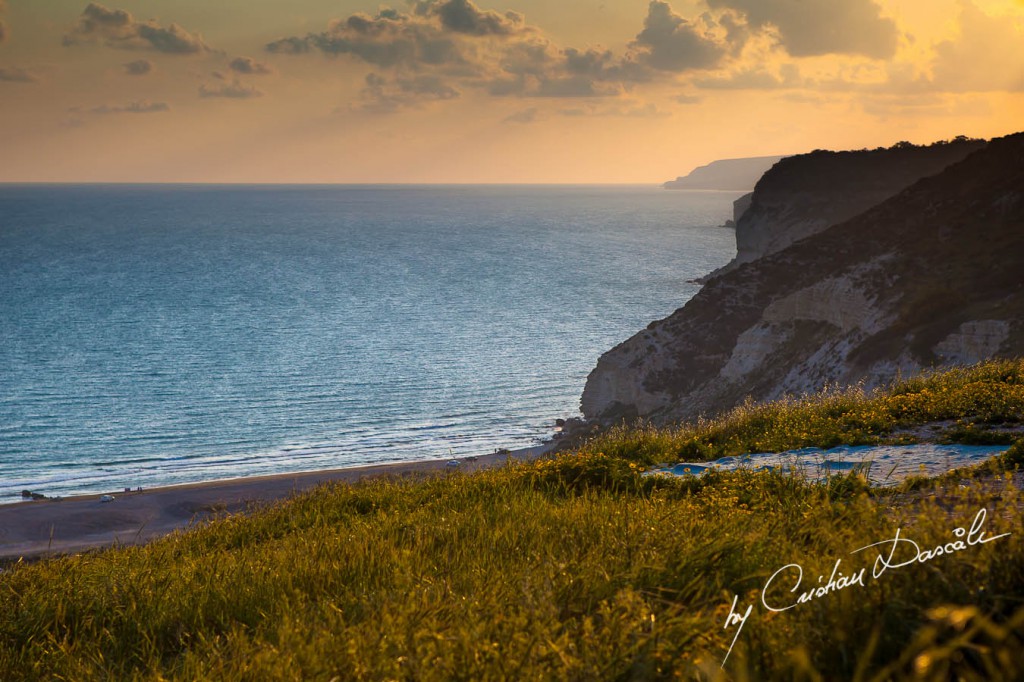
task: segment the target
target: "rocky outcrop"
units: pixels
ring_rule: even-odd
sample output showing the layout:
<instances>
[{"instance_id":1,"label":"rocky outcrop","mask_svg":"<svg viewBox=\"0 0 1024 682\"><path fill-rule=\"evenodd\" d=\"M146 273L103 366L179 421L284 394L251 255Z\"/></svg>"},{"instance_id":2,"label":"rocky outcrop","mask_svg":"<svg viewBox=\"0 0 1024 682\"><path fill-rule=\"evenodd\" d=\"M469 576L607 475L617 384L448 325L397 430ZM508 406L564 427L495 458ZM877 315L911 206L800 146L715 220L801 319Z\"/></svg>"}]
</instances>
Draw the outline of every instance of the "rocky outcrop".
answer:
<instances>
[{"instance_id":1,"label":"rocky outcrop","mask_svg":"<svg viewBox=\"0 0 1024 682\"><path fill-rule=\"evenodd\" d=\"M741 220L744 215L751 207L753 200L753 192L742 195L733 202L733 220L734 226Z\"/></svg>"},{"instance_id":2,"label":"rocky outcrop","mask_svg":"<svg viewBox=\"0 0 1024 682\"><path fill-rule=\"evenodd\" d=\"M712 278L684 307L603 355L589 376L581 403L586 418L607 422L640 415L658 423L721 412L750 397L758 401L818 390L827 383L877 385L934 365L975 362L986 357L1024 355L1024 133L984 143L964 141L941 146L943 152L962 159L852 217L846 215L860 199L843 202L843 190L827 185L828 177L850 179L866 197L882 183L843 167L842 158L855 170L874 166L876 152L837 154L818 152L781 161L758 185L750 212L782 217L785 241L799 205L806 225L816 221L818 232L773 249ZM892 182L907 176L911 161L883 171ZM791 206L783 202L785 177L794 187ZM836 209L815 194L818 189L844 205Z\"/></svg>"},{"instance_id":3,"label":"rocky outcrop","mask_svg":"<svg viewBox=\"0 0 1024 682\"><path fill-rule=\"evenodd\" d=\"M667 189L718 190L740 191L753 189L759 178L784 156L768 156L719 160L696 168L686 176L681 176L672 181L664 182L663 187Z\"/></svg>"}]
</instances>

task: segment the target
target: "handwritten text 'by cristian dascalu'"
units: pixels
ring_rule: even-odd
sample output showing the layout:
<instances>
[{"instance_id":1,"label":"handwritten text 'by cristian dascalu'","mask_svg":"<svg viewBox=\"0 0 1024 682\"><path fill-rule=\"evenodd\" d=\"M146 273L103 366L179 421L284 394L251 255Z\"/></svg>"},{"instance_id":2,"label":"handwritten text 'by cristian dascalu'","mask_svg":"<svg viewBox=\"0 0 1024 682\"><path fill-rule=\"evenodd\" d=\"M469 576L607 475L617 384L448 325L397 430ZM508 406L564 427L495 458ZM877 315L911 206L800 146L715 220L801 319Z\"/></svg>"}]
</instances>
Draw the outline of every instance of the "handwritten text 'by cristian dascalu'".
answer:
<instances>
[{"instance_id":1,"label":"handwritten text 'by cristian dascalu'","mask_svg":"<svg viewBox=\"0 0 1024 682\"><path fill-rule=\"evenodd\" d=\"M877 542L852 550L851 555L874 549L877 553L871 570L870 579L879 579L887 570L902 568L913 564L924 563L945 555L953 554L974 546L988 543L1010 535L1010 533L987 537L983 528L987 515L986 509L981 508L975 516L969 528L957 527L952 530L953 539L929 549L922 549L920 545L897 530L893 538ZM761 592L761 603L769 611L782 612L838 591L856 586L864 587L866 578L867 566L847 575L839 569L843 560L837 559L826 583L824 575L818 576L818 586L804 586L804 569L797 563L788 564L775 571L765 584ZM724 665L755 605L748 605L742 615L737 611L738 595L735 595L724 628L737 627L736 631L722 664ZM771 588L786 587L792 585L788 592L799 595L794 598L768 597Z\"/></svg>"}]
</instances>

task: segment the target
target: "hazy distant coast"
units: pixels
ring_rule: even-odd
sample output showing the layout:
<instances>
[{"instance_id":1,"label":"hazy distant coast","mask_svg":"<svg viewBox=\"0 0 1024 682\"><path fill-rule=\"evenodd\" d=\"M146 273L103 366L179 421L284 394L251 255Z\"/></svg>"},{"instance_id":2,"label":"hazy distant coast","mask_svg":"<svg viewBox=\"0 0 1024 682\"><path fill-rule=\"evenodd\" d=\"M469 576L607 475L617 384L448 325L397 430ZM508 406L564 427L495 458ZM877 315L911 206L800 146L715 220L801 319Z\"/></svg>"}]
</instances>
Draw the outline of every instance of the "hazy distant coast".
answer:
<instances>
[{"instance_id":1,"label":"hazy distant coast","mask_svg":"<svg viewBox=\"0 0 1024 682\"><path fill-rule=\"evenodd\" d=\"M688 174L662 184L665 189L685 190L751 191L761 176L784 156L755 157L717 160L696 168Z\"/></svg>"}]
</instances>

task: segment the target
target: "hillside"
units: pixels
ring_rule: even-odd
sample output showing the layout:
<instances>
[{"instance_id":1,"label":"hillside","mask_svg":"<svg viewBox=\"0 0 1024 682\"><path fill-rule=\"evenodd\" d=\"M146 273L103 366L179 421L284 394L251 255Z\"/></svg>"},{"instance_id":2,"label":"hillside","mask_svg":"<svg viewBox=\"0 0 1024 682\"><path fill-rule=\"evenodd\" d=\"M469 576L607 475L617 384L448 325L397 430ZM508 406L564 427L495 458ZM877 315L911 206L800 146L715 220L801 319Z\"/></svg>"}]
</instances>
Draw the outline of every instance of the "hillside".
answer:
<instances>
[{"instance_id":1,"label":"hillside","mask_svg":"<svg viewBox=\"0 0 1024 682\"><path fill-rule=\"evenodd\" d=\"M649 462L691 457L839 442L905 441L908 428L951 418L999 429L986 437L1008 443L1024 416L1024 365L1018 360L901 383L886 395L868 396L852 391L735 412L722 419L691 427L612 431L573 454L466 475L379 479L355 485L329 485L280 504L232 516L148 544L9 566L0 571L0 680L569 679L755 679L1019 679L1024 670L1018 655L1024 633L1024 535L1021 531L1022 494L1007 478L1024 458L1024 439L988 466L952 475L952 483L917 481L896 489L870 489L855 472L816 485L782 471L714 473L697 478L651 477L642 472ZM983 528L993 542L871 576L872 554L852 555L852 550L892 538L898 530L929 549L951 540L951 528L970 524L986 508ZM765 610L761 594L779 604L796 602L789 583L769 586L771 573L796 562L811 576L829 574L840 556L844 573L866 568L865 585L836 591L781 613ZM743 628L725 627L730 605L752 609Z\"/></svg>"},{"instance_id":2,"label":"hillside","mask_svg":"<svg viewBox=\"0 0 1024 682\"><path fill-rule=\"evenodd\" d=\"M869 210L790 245L711 277L701 291L685 306L603 355L589 376L581 402L586 417L607 422L641 415L660 423L720 412L748 399L761 400L817 390L830 383L876 386L934 365L969 363L991 356L1016 356L1024 351L1024 149L1024 133L997 139L936 175L921 180ZM780 162L758 185L751 210L743 217L766 214L765 196L792 194L793 174L801 178L800 192L840 193L822 172L797 173L801 164L816 172L822 163L841 164L844 158L862 171L858 155L813 154Z\"/></svg>"},{"instance_id":3,"label":"hillside","mask_svg":"<svg viewBox=\"0 0 1024 682\"><path fill-rule=\"evenodd\" d=\"M737 232L737 265L777 251L825 228L852 218L898 193L920 179L936 174L985 146L985 141L958 138L952 141L922 147L903 143L890 148L844 152L818 151L782 160L761 177L747 209L735 217Z\"/></svg>"}]
</instances>

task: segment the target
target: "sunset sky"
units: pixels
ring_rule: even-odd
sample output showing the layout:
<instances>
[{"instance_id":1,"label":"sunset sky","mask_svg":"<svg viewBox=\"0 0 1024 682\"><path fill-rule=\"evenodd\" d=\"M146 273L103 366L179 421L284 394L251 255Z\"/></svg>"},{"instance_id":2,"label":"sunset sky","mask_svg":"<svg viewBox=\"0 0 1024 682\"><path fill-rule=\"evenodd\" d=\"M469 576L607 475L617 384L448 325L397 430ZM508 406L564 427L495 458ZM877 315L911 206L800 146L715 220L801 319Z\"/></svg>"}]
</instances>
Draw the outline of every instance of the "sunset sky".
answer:
<instances>
[{"instance_id":1,"label":"sunset sky","mask_svg":"<svg viewBox=\"0 0 1024 682\"><path fill-rule=\"evenodd\" d=\"M718 158L889 145L902 139L920 143L963 135L989 137L1024 130L1024 0L494 0L424 0L385 6L354 0L111 0L112 5L66 0L0 0L0 181L283 182L656 183Z\"/></svg>"}]
</instances>

